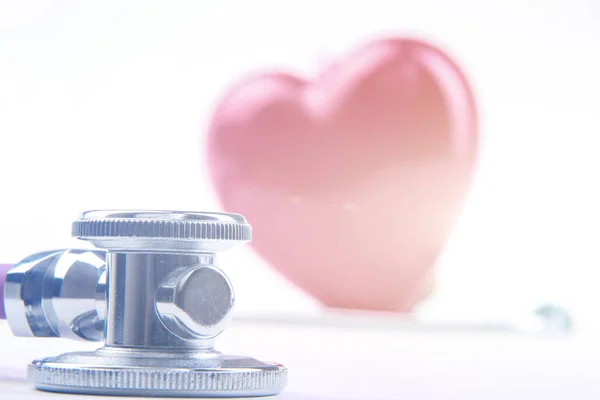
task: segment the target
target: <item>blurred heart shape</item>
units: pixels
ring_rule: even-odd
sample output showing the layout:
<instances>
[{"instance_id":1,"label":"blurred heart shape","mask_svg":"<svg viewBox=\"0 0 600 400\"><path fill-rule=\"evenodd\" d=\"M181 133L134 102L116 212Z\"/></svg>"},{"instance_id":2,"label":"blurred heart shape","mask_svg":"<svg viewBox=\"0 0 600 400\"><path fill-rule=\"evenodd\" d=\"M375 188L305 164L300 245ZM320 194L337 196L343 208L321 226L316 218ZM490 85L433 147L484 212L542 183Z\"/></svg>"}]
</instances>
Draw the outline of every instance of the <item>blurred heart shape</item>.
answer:
<instances>
[{"instance_id":1,"label":"blurred heart shape","mask_svg":"<svg viewBox=\"0 0 600 400\"><path fill-rule=\"evenodd\" d=\"M224 210L244 214L254 227L253 246L260 255L289 280L329 307L409 312L432 288L436 261L450 234L470 186L477 151L478 119L474 97L467 79L455 62L440 49L423 41L410 38L387 38L371 42L328 67L315 79L309 80L283 73L265 73L243 79L223 95L214 111L208 131L207 156L209 173Z\"/></svg>"}]
</instances>

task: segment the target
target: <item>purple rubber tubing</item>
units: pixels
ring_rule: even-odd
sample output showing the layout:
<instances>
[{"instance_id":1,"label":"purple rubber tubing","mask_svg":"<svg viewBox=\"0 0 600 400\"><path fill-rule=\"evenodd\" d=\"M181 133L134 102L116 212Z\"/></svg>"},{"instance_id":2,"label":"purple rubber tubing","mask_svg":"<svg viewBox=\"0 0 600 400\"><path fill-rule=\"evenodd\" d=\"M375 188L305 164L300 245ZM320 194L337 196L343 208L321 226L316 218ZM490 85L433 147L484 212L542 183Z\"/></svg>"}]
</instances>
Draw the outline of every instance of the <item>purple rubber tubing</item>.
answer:
<instances>
[{"instance_id":1,"label":"purple rubber tubing","mask_svg":"<svg viewBox=\"0 0 600 400\"><path fill-rule=\"evenodd\" d=\"M14 265L6 264L0 264L0 319L6 319L5 309L4 308L4 296L3 296L6 277L8 270Z\"/></svg>"}]
</instances>

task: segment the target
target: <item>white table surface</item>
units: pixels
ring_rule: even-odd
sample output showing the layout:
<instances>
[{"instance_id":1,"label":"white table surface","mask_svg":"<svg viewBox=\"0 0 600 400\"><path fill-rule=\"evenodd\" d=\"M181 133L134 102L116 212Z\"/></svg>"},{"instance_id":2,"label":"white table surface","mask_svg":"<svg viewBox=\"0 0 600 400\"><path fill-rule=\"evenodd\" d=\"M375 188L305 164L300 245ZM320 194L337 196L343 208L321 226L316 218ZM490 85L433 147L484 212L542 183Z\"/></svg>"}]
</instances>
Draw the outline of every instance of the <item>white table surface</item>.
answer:
<instances>
[{"instance_id":1,"label":"white table surface","mask_svg":"<svg viewBox=\"0 0 600 400\"><path fill-rule=\"evenodd\" d=\"M280 362L289 368L289 386L277 399L314 400L337 399L487 399L561 399L600 399L600 346L594 337L550 336L494 332L415 330L377 318L334 319L322 316L307 323L295 322L292 317L278 322L250 319L239 319L217 339L217 348L224 352L250 355L260 359ZM0 399L46 399L73 398L68 395L45 393L34 390L25 378L25 366L30 360L63 352L96 348L97 344L58 339L13 338L6 321L0 321Z\"/></svg>"}]
</instances>

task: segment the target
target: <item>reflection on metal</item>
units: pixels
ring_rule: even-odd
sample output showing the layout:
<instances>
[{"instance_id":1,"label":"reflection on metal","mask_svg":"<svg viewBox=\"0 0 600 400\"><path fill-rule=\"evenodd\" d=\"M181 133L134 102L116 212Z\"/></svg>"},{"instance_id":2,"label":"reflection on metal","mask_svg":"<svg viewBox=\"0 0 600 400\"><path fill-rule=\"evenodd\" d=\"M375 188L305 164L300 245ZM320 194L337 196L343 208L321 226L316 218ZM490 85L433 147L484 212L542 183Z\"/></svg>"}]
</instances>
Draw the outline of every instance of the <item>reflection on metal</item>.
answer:
<instances>
[{"instance_id":1,"label":"reflection on metal","mask_svg":"<svg viewBox=\"0 0 600 400\"><path fill-rule=\"evenodd\" d=\"M27 374L39 390L89 394L151 396L234 397L274 395L282 391L287 382L287 370L279 364L262 362L249 357L225 355L213 349L215 337L224 330L233 315L234 295L230 281L216 265L214 254L251 239L251 229L244 217L235 214L153 211L91 211L83 214L73 225L73 236L89 241L102 250L61 250L35 254L22 261L8 273L5 291L7 318L14 334L20 336L64 337L97 341L104 340L105 346L93 352L68 353L32 362Z\"/></svg>"}]
</instances>

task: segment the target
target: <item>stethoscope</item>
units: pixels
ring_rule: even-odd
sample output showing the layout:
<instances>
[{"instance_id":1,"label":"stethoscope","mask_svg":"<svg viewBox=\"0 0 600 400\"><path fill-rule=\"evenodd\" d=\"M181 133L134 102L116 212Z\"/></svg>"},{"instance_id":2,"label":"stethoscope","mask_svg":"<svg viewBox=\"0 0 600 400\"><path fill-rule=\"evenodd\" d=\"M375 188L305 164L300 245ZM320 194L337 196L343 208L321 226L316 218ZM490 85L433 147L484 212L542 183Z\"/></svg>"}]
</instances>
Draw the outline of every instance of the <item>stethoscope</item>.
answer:
<instances>
[{"instance_id":1,"label":"stethoscope","mask_svg":"<svg viewBox=\"0 0 600 400\"><path fill-rule=\"evenodd\" d=\"M232 286L227 276L217 265L215 255L234 246L251 240L251 227L243 216L236 214L169 211L113 210L84 212L72 225L73 236L93 243L94 249L65 249L34 254L13 265L0 264L0 317L6 319L15 336L42 337L57 337L104 342L104 346L92 352L74 352L32 361L28 367L28 379L40 390L69 393L138 396L239 397L272 395L281 392L287 383L287 368L277 363L265 362L246 356L224 355L214 348L215 339L230 322L235 298ZM454 331L554 334L568 333L572 327L570 315L559 307L541 306L521 321L506 322L441 320L406 314L329 310L313 315L238 316L239 321L263 322L293 325L327 325L351 329L374 327L382 329L447 332Z\"/></svg>"}]
</instances>

